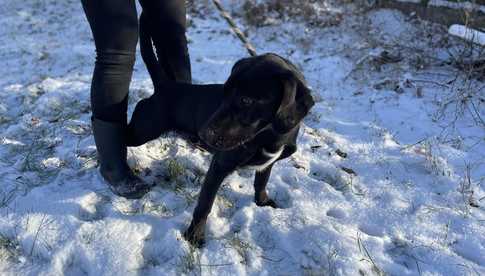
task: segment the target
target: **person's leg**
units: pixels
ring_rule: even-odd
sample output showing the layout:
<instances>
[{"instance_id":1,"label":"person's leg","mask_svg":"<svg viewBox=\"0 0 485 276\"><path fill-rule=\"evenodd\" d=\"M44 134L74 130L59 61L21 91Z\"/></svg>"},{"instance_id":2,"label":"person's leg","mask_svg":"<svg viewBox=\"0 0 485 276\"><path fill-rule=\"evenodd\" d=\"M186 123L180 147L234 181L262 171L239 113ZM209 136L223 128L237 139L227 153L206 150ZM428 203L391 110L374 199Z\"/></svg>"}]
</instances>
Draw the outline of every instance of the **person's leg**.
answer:
<instances>
[{"instance_id":1,"label":"person's leg","mask_svg":"<svg viewBox=\"0 0 485 276\"><path fill-rule=\"evenodd\" d=\"M170 80L187 83L191 83L191 68L186 36L186 11L185 0L139 0L145 14L146 12L149 22L150 30L160 64L163 69Z\"/></svg>"},{"instance_id":2,"label":"person's leg","mask_svg":"<svg viewBox=\"0 0 485 276\"><path fill-rule=\"evenodd\" d=\"M111 122L126 124L127 98L132 75L138 37L138 23L135 0L82 0L83 7L92 30L93 35L96 47L96 61L93 75L91 91L91 102L93 114L95 118Z\"/></svg>"},{"instance_id":3,"label":"person's leg","mask_svg":"<svg viewBox=\"0 0 485 276\"><path fill-rule=\"evenodd\" d=\"M135 176L127 164L126 134L127 100L132 74L138 37L138 23L135 0L81 0L87 18L91 27L96 47L96 60L91 89L91 103L93 115L92 120L92 128L98 153L101 174L115 194L129 198L139 198L149 190L149 186L139 178Z\"/></svg>"}]
</instances>

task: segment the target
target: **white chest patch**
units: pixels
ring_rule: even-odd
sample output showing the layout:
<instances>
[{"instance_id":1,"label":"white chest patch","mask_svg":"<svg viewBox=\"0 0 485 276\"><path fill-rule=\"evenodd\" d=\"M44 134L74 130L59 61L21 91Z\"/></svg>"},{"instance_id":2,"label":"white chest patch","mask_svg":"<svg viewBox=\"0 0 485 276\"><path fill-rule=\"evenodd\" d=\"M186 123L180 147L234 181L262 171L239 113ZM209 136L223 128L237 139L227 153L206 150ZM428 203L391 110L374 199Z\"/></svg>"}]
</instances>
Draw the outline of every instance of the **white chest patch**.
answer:
<instances>
[{"instance_id":1,"label":"white chest patch","mask_svg":"<svg viewBox=\"0 0 485 276\"><path fill-rule=\"evenodd\" d=\"M284 149L284 146L281 146L277 151L273 153L266 151L267 150L263 148L262 150L262 154L266 157L268 157L268 160L262 164L258 165L252 165L245 167L248 169L254 169L257 171L262 171L265 169L279 158L282 153Z\"/></svg>"}]
</instances>

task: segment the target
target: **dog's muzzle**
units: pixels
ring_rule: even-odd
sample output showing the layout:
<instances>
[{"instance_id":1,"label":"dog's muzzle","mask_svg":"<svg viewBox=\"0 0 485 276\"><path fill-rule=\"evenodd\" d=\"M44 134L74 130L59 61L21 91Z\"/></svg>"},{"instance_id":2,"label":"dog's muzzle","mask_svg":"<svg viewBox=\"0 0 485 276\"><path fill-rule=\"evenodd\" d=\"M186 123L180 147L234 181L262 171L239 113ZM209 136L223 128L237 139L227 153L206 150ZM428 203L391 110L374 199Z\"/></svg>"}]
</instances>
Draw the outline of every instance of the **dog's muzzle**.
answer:
<instances>
[{"instance_id":1,"label":"dog's muzzle","mask_svg":"<svg viewBox=\"0 0 485 276\"><path fill-rule=\"evenodd\" d=\"M226 151L231 150L241 145L245 140L243 137L239 138L235 138L231 139L226 137L223 133L212 128L207 128L200 131L199 134L200 139L209 146L217 150L222 151Z\"/></svg>"},{"instance_id":2,"label":"dog's muzzle","mask_svg":"<svg viewBox=\"0 0 485 276\"><path fill-rule=\"evenodd\" d=\"M199 132L199 136L203 142L204 142L210 146L220 150L223 148L224 144L224 139L222 135L218 133L215 129L211 128L207 128L205 129L204 129Z\"/></svg>"}]
</instances>

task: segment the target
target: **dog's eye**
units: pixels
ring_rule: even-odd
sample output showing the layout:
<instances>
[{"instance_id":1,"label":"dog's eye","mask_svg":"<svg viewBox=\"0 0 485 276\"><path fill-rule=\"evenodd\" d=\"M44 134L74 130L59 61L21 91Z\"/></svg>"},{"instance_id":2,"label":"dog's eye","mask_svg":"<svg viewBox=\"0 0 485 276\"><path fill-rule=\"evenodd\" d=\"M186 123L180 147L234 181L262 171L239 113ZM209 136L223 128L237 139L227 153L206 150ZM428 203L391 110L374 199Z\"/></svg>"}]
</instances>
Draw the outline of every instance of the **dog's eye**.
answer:
<instances>
[{"instance_id":1,"label":"dog's eye","mask_svg":"<svg viewBox=\"0 0 485 276\"><path fill-rule=\"evenodd\" d=\"M243 106L249 106L253 104L254 100L248 97L244 97L244 96L240 98L240 104Z\"/></svg>"}]
</instances>

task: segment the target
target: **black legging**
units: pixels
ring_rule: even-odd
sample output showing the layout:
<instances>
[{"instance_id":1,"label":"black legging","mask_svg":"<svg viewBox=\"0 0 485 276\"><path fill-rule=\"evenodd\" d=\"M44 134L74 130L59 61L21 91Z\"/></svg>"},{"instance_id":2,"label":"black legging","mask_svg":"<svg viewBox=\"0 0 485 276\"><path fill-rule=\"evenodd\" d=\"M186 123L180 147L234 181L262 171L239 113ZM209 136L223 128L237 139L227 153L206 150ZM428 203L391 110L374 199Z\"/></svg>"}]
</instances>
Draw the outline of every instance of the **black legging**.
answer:
<instances>
[{"instance_id":1,"label":"black legging","mask_svg":"<svg viewBox=\"0 0 485 276\"><path fill-rule=\"evenodd\" d=\"M92 31L96 48L96 59L91 88L91 104L93 116L98 119L111 122L126 124L128 96L129 87L131 80L138 37L138 21L135 0L81 0L84 10ZM186 12L184 0L139 0L144 12L148 15L153 41L156 47L158 58L167 75L171 80L190 83L191 79L190 63L185 35L186 25Z\"/></svg>"}]
</instances>

